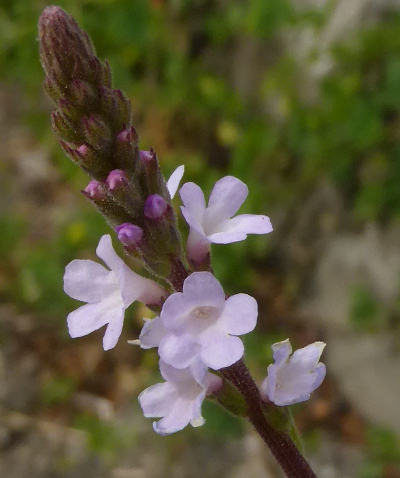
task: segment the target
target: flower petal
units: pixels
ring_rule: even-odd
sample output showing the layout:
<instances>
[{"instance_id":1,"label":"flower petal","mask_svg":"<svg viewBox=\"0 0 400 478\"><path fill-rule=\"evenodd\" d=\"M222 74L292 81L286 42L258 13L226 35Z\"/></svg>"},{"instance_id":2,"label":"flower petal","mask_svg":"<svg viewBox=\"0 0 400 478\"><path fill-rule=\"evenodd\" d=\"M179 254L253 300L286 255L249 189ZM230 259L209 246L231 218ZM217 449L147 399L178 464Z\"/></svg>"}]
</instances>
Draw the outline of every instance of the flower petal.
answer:
<instances>
[{"instance_id":1,"label":"flower petal","mask_svg":"<svg viewBox=\"0 0 400 478\"><path fill-rule=\"evenodd\" d=\"M167 382L159 383L149 387L140 393L138 397L139 402L145 417L161 417L167 415L173 407L177 397L177 392L173 385Z\"/></svg>"},{"instance_id":2,"label":"flower petal","mask_svg":"<svg viewBox=\"0 0 400 478\"><path fill-rule=\"evenodd\" d=\"M324 363L318 363L314 370L315 374L315 380L312 386L311 392L312 392L318 388L322 383L325 377L326 373L326 367Z\"/></svg>"},{"instance_id":3,"label":"flower petal","mask_svg":"<svg viewBox=\"0 0 400 478\"><path fill-rule=\"evenodd\" d=\"M267 216L247 214L243 214L224 221L217 225L213 234L209 234L207 237L211 242L216 243L225 244L240 241L246 239L247 234L265 234L271 232L273 229L270 220Z\"/></svg>"},{"instance_id":4,"label":"flower petal","mask_svg":"<svg viewBox=\"0 0 400 478\"><path fill-rule=\"evenodd\" d=\"M145 322L143 326L139 337L139 341L141 348L146 349L158 347L162 339L169 332L164 326L160 318L157 317L153 319L145 319Z\"/></svg>"},{"instance_id":5,"label":"flower petal","mask_svg":"<svg viewBox=\"0 0 400 478\"><path fill-rule=\"evenodd\" d=\"M227 222L224 227L225 232L241 232L247 234L266 234L272 232L273 228L270 220L268 216L263 215L247 214L243 214L234 217Z\"/></svg>"},{"instance_id":6,"label":"flower petal","mask_svg":"<svg viewBox=\"0 0 400 478\"><path fill-rule=\"evenodd\" d=\"M183 203L181 210L184 217L188 224L195 229L201 234L205 234L202 225L204 213L206 209L206 205L203 192L199 186L192 182L190 182L183 185L179 192Z\"/></svg>"},{"instance_id":7,"label":"flower petal","mask_svg":"<svg viewBox=\"0 0 400 478\"><path fill-rule=\"evenodd\" d=\"M221 327L226 332L233 335L240 335L245 334L253 330L256 326L258 311L257 301L252 297L246 294L241 293L231 296L226 300L220 321Z\"/></svg>"},{"instance_id":8,"label":"flower petal","mask_svg":"<svg viewBox=\"0 0 400 478\"><path fill-rule=\"evenodd\" d=\"M209 272L203 271L201 272L195 272L185 279L183 286L183 294L191 300L195 306L212 306L221 310L225 303L225 293L219 281Z\"/></svg>"},{"instance_id":9,"label":"flower petal","mask_svg":"<svg viewBox=\"0 0 400 478\"><path fill-rule=\"evenodd\" d=\"M71 297L78 300L90 303L98 302L118 286L117 277L103 266L91 260L74 260L66 266L64 277L64 291Z\"/></svg>"},{"instance_id":10,"label":"flower petal","mask_svg":"<svg viewBox=\"0 0 400 478\"><path fill-rule=\"evenodd\" d=\"M159 353L161 360L178 369L187 368L199 352L201 347L197 344L187 335L179 336L172 334L168 334L161 340L159 348Z\"/></svg>"},{"instance_id":11,"label":"flower petal","mask_svg":"<svg viewBox=\"0 0 400 478\"><path fill-rule=\"evenodd\" d=\"M178 369L170 365L161 359L160 360L159 365L161 374L164 379L169 382L176 384L180 387L186 388L185 385L185 381L189 387L196 387L195 377L193 373L192 366L185 368ZM201 367L202 378L205 378L206 368L200 361L195 361L197 368Z\"/></svg>"},{"instance_id":12,"label":"flower petal","mask_svg":"<svg viewBox=\"0 0 400 478\"><path fill-rule=\"evenodd\" d=\"M120 257L116 253L113 247L111 238L112 237L108 234L102 236L97 247L96 252L97 256L104 261L105 264L112 270L116 272L125 264Z\"/></svg>"},{"instance_id":13,"label":"flower petal","mask_svg":"<svg viewBox=\"0 0 400 478\"><path fill-rule=\"evenodd\" d=\"M287 361L289 357L292 352L292 348L289 339L276 343L272 344L273 356L276 365L280 365Z\"/></svg>"},{"instance_id":14,"label":"flower petal","mask_svg":"<svg viewBox=\"0 0 400 478\"><path fill-rule=\"evenodd\" d=\"M324 342L315 342L306 346L294 352L290 360L293 365L299 364L305 370L310 370L317 365L318 362L326 345Z\"/></svg>"},{"instance_id":15,"label":"flower petal","mask_svg":"<svg viewBox=\"0 0 400 478\"><path fill-rule=\"evenodd\" d=\"M184 173L184 165L180 165L182 166L177 167L171 175L167 182L167 188L169 192L171 199L173 199L179 186L179 185Z\"/></svg>"},{"instance_id":16,"label":"flower petal","mask_svg":"<svg viewBox=\"0 0 400 478\"><path fill-rule=\"evenodd\" d=\"M229 366L238 361L243 356L244 350L243 344L240 338L223 334L216 334L214 333L206 340L200 353L200 357L205 365L215 370Z\"/></svg>"},{"instance_id":17,"label":"flower petal","mask_svg":"<svg viewBox=\"0 0 400 478\"><path fill-rule=\"evenodd\" d=\"M196 398L192 403L192 407L190 424L194 427L198 427L204 425L205 421L205 420L202 415L201 410L202 404L204 400L206 394L206 390L203 390Z\"/></svg>"},{"instance_id":18,"label":"flower petal","mask_svg":"<svg viewBox=\"0 0 400 478\"><path fill-rule=\"evenodd\" d=\"M124 309L121 309L119 317L113 317L110 321L106 329L103 339L103 349L106 351L111 349L115 347L122 332L123 325L124 319Z\"/></svg>"},{"instance_id":19,"label":"flower petal","mask_svg":"<svg viewBox=\"0 0 400 478\"><path fill-rule=\"evenodd\" d=\"M219 232L208 235L207 238L211 243L220 244L227 244L242 241L246 239L247 235L244 233L239 231L233 232L227 231L229 232Z\"/></svg>"},{"instance_id":20,"label":"flower petal","mask_svg":"<svg viewBox=\"0 0 400 478\"><path fill-rule=\"evenodd\" d=\"M167 295L166 291L154 281L146 278L132 271L126 264L122 263L118 271L118 276L121 290L121 294L124 301L125 308L129 307L134 301L138 300L148 305L155 305L160 303L161 299Z\"/></svg>"},{"instance_id":21,"label":"flower petal","mask_svg":"<svg viewBox=\"0 0 400 478\"><path fill-rule=\"evenodd\" d=\"M194 272L184 281L182 293L175 293L168 297L163 306L160 316L166 328L177 333L187 331L191 328L196 329L207 327L206 319L202 319L192 316L192 312L199 307L208 307L214 309L214 315L218 315L225 303L225 294L220 284L210 272Z\"/></svg>"},{"instance_id":22,"label":"flower petal","mask_svg":"<svg viewBox=\"0 0 400 478\"><path fill-rule=\"evenodd\" d=\"M206 206L205 200L203 192L200 187L196 184L192 182L188 182L183 185L179 192L183 203L185 207L189 210L191 215L197 220L201 222L202 217L205 210Z\"/></svg>"},{"instance_id":23,"label":"flower petal","mask_svg":"<svg viewBox=\"0 0 400 478\"><path fill-rule=\"evenodd\" d=\"M220 222L233 216L244 202L248 194L248 188L246 184L237 178L230 176L225 176L216 182L209 198L207 215L209 215L209 218L213 223Z\"/></svg>"},{"instance_id":24,"label":"flower petal","mask_svg":"<svg viewBox=\"0 0 400 478\"><path fill-rule=\"evenodd\" d=\"M120 300L116 294L100 302L93 304L87 304L70 313L67 318L68 327L70 335L73 338L84 336L98 329L111 321L120 317L124 310L121 298Z\"/></svg>"},{"instance_id":25,"label":"flower petal","mask_svg":"<svg viewBox=\"0 0 400 478\"><path fill-rule=\"evenodd\" d=\"M153 422L153 428L155 432L161 435L167 435L181 430L187 426L190 422L192 418L193 409L193 402L189 400L179 398L175 400L175 401L171 410L162 419L157 422Z\"/></svg>"}]
</instances>

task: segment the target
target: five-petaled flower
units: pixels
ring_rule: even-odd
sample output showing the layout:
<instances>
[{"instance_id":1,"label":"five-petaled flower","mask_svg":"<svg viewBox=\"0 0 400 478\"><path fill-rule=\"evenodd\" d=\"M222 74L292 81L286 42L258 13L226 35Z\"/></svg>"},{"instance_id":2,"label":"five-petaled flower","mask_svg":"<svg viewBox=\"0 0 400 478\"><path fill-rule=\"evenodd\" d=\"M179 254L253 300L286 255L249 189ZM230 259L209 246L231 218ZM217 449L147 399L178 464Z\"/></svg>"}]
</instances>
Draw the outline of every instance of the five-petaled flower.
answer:
<instances>
[{"instance_id":1,"label":"five-petaled flower","mask_svg":"<svg viewBox=\"0 0 400 478\"><path fill-rule=\"evenodd\" d=\"M268 374L261 386L261 391L263 398L281 406L289 405L308 400L312 392L319 387L324 379L326 371L325 365L319 361L325 345L323 342L315 342L303 348L296 350L289 359L292 349L289 339L286 340L272 345L274 363L268 366Z\"/></svg>"},{"instance_id":2,"label":"five-petaled flower","mask_svg":"<svg viewBox=\"0 0 400 478\"><path fill-rule=\"evenodd\" d=\"M192 182L185 183L180 190L180 194L183 204L181 208L182 213L190 228L187 246L187 251L189 259L196 263L202 262L208 253L210 243L225 244L244 240L248 234L266 234L273 230L270 220L266 215L243 214L233 217L245 200L248 194L248 188L243 182L232 176L226 176L217 181L211 192L207 207L203 193L199 186Z\"/></svg>"},{"instance_id":3,"label":"five-petaled flower","mask_svg":"<svg viewBox=\"0 0 400 478\"><path fill-rule=\"evenodd\" d=\"M188 367L193 363L200 359L205 366L215 370L232 365L242 357L244 350L243 342L238 336L252 331L256 324L258 311L256 299L246 294L237 294L225 299L225 295L221 285L210 272L194 272L184 281L183 292L174 293L168 297L163 306L159 317L145 323L139 339L142 348L159 347L159 354L162 360L172 366L180 369Z\"/></svg>"},{"instance_id":4,"label":"five-petaled flower","mask_svg":"<svg viewBox=\"0 0 400 478\"><path fill-rule=\"evenodd\" d=\"M105 235L100 239L96 252L97 256L102 259L109 269L91 260L74 260L66 266L64 278L64 291L73 298L87 303L69 314L67 319L70 337L80 337L88 334L108 324L103 340L103 346L105 350L114 348L122 331L125 310L136 300L140 301L148 305L159 304L166 295L166 291L153 281L143 277L132 271L115 252L113 248L110 235Z\"/></svg>"},{"instance_id":5,"label":"five-petaled flower","mask_svg":"<svg viewBox=\"0 0 400 478\"><path fill-rule=\"evenodd\" d=\"M138 398L145 417L162 417L161 420L153 422L153 427L156 432L162 435L166 435L179 431L185 427L190 423L194 428L204 424L204 419L201 414L201 409L202 403L207 393L208 389L214 390L218 386L218 382L222 382L220 378L212 374L199 362L193 364L190 368L178 369L172 367L160 360L160 370L165 382L156 384L146 389L140 394Z\"/></svg>"}]
</instances>

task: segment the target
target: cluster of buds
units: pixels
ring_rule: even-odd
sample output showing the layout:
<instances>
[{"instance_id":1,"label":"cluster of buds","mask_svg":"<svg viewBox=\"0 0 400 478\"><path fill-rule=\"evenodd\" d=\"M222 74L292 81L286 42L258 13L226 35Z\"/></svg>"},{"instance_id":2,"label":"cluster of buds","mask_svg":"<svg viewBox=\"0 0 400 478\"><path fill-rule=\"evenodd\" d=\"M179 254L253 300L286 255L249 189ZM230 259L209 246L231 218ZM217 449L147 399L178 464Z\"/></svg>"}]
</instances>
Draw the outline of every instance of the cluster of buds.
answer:
<instances>
[{"instance_id":1,"label":"cluster of buds","mask_svg":"<svg viewBox=\"0 0 400 478\"><path fill-rule=\"evenodd\" d=\"M39 20L40 58L46 76L44 86L56 108L51 115L52 128L68 157L77 164L93 178L82 192L98 209L117 232L119 238L129 254L140 260L150 273L166 279L175 287L182 286L182 276L186 270L174 211L170 203L177 187L175 175L169 188L161 172L158 158L154 151L139 151L138 137L132 122L131 102L121 90L113 88L109 64L97 58L93 45L86 32L81 29L73 18L59 7L52 6L45 9Z\"/></svg>"},{"instance_id":2,"label":"cluster of buds","mask_svg":"<svg viewBox=\"0 0 400 478\"><path fill-rule=\"evenodd\" d=\"M135 301L140 301L159 314L154 319L146 319L139 337L131 342L144 349L157 348L161 375L165 381L151 386L138 396L145 417L161 418L153 424L155 432L165 435L176 432L189 425L198 426L204 423L201 412L202 401L207 397L214 399L231 412L249 418L289 477L314 477L313 472L286 433L277 423L276 417L282 419L281 407L307 400L324 379L326 366L319 361L325 344L320 341L293 352L289 340L272 345L274 363L269 365L265 380L257 387L243 361L244 346L240 336L251 332L257 324L258 308L255 298L242 293L227 297L221 285L211 271L210 244L225 244L245 240L248 234L269 234L273 227L267 215L236 214L248 195L248 187L236 177L224 176L214 185L207 204L201 188L190 181L180 188L181 212L190 230L185 248L176 226L176 215L171 201L178 189L185 169L181 165L165 182L155 151L139 151L137 134L133 127L130 102L121 91L113 89L109 65L98 60L88 36L66 12L56 6L44 9L39 24L41 60L46 74L45 87L57 107L52 117L53 128L68 156L93 177L83 192L108 220L127 253L140 261L152 274L152 279L141 276L126 265L113 249L111 235L103 235L95 252L107 267L90 260L74 260L65 268L64 291L73 298L86 303L69 314L67 319L70 336L82 337L106 325L103 343L105 351L115 347L122 333L125 310Z\"/></svg>"}]
</instances>

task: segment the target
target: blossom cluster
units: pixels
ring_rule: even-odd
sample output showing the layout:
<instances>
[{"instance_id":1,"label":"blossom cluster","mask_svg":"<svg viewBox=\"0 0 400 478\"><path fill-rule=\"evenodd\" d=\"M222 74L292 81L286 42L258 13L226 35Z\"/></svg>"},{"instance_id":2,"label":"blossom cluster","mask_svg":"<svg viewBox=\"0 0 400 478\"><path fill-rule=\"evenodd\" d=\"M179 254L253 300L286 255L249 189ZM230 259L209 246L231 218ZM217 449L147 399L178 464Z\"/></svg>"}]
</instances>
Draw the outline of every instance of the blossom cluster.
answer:
<instances>
[{"instance_id":1,"label":"blossom cluster","mask_svg":"<svg viewBox=\"0 0 400 478\"><path fill-rule=\"evenodd\" d=\"M55 106L51 117L53 129L61 146L71 160L89 174L91 180L82 192L113 228L134 270L115 253L110 235L103 235L95 252L105 265L89 260L74 260L65 268L64 291L73 298L86 303L69 314L67 320L70 337L81 337L106 326L103 341L104 351L115 347L122 333L125 311L133 302L140 301L157 314L155 318L145 320L139 338L132 341L144 349L157 348L161 375L165 381L147 388L138 397L144 416L161 419L153 423L155 431L163 435L173 433L189 425L198 426L204 423L201 412L202 402L208 394L220 400L227 387L227 373L243 362L244 346L240 336L251 332L256 326L258 311L257 301L247 294L239 293L228 297L212 271L210 249L212 244L226 244L245 240L248 234L267 234L273 231L270 219L266 215L236 214L249 194L246 184L232 176L225 176L215 183L207 203L200 187L190 181L179 188L185 169L181 166L165 181L156 152L139 150L139 139L134 125L131 101L121 90L114 89L109 64L97 57L90 38L68 14L59 7L51 6L44 10L39 21L40 58L45 74L44 86ZM287 340L272 345L274 362L268 366L267 376L256 393L257 406L286 406L306 400L325 378L325 366L319 360L325 344L316 342L294 352ZM178 190L182 202L180 212L187 224L188 234L185 246L182 241L173 199ZM246 394L237 386L242 398Z\"/></svg>"},{"instance_id":2,"label":"blossom cluster","mask_svg":"<svg viewBox=\"0 0 400 478\"><path fill-rule=\"evenodd\" d=\"M150 306L161 306L158 317L145 320L139 339L131 341L144 349L158 348L161 374L165 381L149 387L139 395L139 401L145 416L159 418L154 424L154 430L161 434L174 433L187 425L198 426L204 423L201 413L201 403L208 394L215 394L222 386L222 379L214 372L232 365L242 358L245 349L239 336L251 332L256 326L258 311L257 301L247 294L239 293L227 298L221 285L210 271L194 271L184 280L182 290L170 294L154 281L134 273L114 252L109 234L101 238L96 252L109 269L92 261L74 260L67 266L64 281L65 292L74 298L88 303L68 315L68 326L71 337L83 336L107 324L103 344L105 351L115 346L122 331L124 311L136 300ZM239 180L229 176L217 181L206 208L202 191L193 183L187 183L179 190L183 202L182 213L190 227L188 242L188 258L194 262L202 262L209 253L209 245L213 242L229 243L243 239L250 233L263 234L273 230L268 217L248 214L232 217L247 195L247 187ZM319 360L324 347L323 343L317 342L295 352L291 357L291 343L287 340L273 345L274 363L268 367L268 375L260 387L263 398L280 406L301 402L308 399L312 391L320 385L325 375L325 367ZM176 192L183 170L174 173L172 196ZM120 229L117 235L125 245L127 239L121 238Z\"/></svg>"}]
</instances>

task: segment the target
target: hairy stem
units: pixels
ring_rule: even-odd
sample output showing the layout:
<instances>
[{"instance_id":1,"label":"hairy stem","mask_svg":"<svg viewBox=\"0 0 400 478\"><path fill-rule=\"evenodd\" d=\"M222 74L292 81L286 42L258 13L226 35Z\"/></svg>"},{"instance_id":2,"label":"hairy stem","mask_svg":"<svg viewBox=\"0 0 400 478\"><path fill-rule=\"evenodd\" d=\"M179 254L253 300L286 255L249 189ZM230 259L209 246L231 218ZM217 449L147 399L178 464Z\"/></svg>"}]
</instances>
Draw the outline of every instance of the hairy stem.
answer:
<instances>
[{"instance_id":1,"label":"hairy stem","mask_svg":"<svg viewBox=\"0 0 400 478\"><path fill-rule=\"evenodd\" d=\"M234 385L241 393L247 402L248 408L248 418L264 441L268 446L288 478L316 478L315 474L305 459L301 454L289 436L285 433L274 429L267 421L263 409L263 405L259 391L244 362L241 360L231 366L221 370L222 375Z\"/></svg>"}]
</instances>

